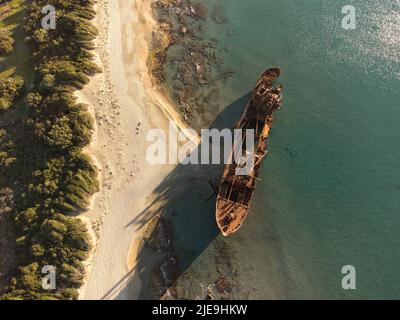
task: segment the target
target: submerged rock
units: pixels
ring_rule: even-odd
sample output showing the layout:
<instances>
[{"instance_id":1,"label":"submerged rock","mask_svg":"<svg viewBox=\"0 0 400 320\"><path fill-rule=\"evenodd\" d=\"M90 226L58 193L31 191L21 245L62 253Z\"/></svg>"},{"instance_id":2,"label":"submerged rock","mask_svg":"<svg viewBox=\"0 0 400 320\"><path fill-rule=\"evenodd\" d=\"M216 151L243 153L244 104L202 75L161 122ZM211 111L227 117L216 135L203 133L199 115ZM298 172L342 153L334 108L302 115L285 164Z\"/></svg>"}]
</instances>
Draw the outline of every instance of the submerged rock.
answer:
<instances>
[{"instance_id":1,"label":"submerged rock","mask_svg":"<svg viewBox=\"0 0 400 320\"><path fill-rule=\"evenodd\" d=\"M211 12L211 17L215 23L220 24L227 23L228 21L228 20L225 15L222 6L218 5L214 7L212 13Z\"/></svg>"},{"instance_id":2,"label":"submerged rock","mask_svg":"<svg viewBox=\"0 0 400 320\"><path fill-rule=\"evenodd\" d=\"M190 6L190 12L194 15L204 20L206 20L208 15L208 10L206 6L200 3Z\"/></svg>"},{"instance_id":3,"label":"submerged rock","mask_svg":"<svg viewBox=\"0 0 400 320\"><path fill-rule=\"evenodd\" d=\"M216 281L216 287L219 293L224 294L230 294L232 293L233 285L224 277L222 277Z\"/></svg>"},{"instance_id":4,"label":"submerged rock","mask_svg":"<svg viewBox=\"0 0 400 320\"><path fill-rule=\"evenodd\" d=\"M174 88L170 95L176 103L181 113L183 120L196 130L206 127L213 121L219 109L212 109L212 106L218 105L219 101L209 101L206 105L202 105L205 101L204 97L209 96L210 91L214 89L229 76L223 68L223 60L220 54L225 50L218 47L219 41L215 38L207 39L207 25L204 21L208 19L209 11L206 5L192 0L171 1L159 0L153 5L155 17L159 24L154 38L152 51L149 55L148 65L153 79L157 85L164 85L168 88ZM221 6L213 8L213 19L218 23L223 23L226 19Z\"/></svg>"}]
</instances>

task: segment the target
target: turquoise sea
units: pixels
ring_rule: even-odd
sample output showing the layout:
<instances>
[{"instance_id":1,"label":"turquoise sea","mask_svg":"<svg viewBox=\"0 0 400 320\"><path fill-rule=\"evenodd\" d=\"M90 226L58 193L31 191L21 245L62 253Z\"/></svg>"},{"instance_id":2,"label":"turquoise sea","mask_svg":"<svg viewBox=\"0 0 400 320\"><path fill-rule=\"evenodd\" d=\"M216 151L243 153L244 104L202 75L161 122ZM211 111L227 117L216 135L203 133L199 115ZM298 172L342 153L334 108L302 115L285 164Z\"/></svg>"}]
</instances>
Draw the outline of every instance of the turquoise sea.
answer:
<instances>
[{"instance_id":1,"label":"turquoise sea","mask_svg":"<svg viewBox=\"0 0 400 320\"><path fill-rule=\"evenodd\" d=\"M317 299L400 298L400 42L400 0L279 0L213 0L206 2L210 12L218 5L226 18L226 23L219 25L210 22L207 32L218 40L224 63L235 74L221 88L221 105L226 106L214 125L222 127L236 121L259 74L269 66L279 66L284 70L279 82L284 85L284 106L276 115L270 139L269 154L263 165L251 213L241 231L229 238L220 237L214 227L214 200L206 201L209 191L206 178L221 170L215 167L177 168L188 172L179 176L179 190L170 191L161 185L160 192L170 193L166 211L174 222L176 246L184 267L177 282L179 295L186 298L202 298L206 287L224 276L232 285L231 297L235 299L306 298ZM341 28L342 7L349 4L356 7L357 30L345 30ZM341 268L349 264L356 268L356 290L343 290ZM176 178L172 174L169 183Z\"/></svg>"}]
</instances>

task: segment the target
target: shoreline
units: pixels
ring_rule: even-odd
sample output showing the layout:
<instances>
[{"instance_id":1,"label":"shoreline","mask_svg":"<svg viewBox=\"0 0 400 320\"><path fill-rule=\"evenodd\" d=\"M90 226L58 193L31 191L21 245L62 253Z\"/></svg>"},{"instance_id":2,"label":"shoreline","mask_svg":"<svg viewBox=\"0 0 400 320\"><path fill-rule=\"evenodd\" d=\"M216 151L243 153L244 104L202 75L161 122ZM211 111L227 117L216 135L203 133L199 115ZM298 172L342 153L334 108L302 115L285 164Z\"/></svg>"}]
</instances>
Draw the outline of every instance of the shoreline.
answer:
<instances>
[{"instance_id":1,"label":"shoreline","mask_svg":"<svg viewBox=\"0 0 400 320\"><path fill-rule=\"evenodd\" d=\"M151 6L152 0L145 0L138 2L131 0L117 1L99 0L96 4L97 15L93 23L99 29L99 34L95 41L97 47L94 51L96 63L103 68L103 72L93 77L88 85L77 94L79 102L87 102L95 121L94 133L91 144L85 150L93 159L99 170L100 191L92 197L91 208L82 215L90 234L95 234L95 243L91 254L85 263L87 271L84 285L80 289L80 299L137 299L142 285L135 269L136 259L141 247L143 229L151 216L142 216L150 200L151 195L162 179L174 169L175 165L152 166L147 163L146 156L147 143L145 139L145 132L152 128L168 129L168 120L173 120L182 130L186 127L173 105L163 93L153 86L146 64L149 50L149 39L156 22L152 17ZM189 139L199 141L197 137L190 136Z\"/></svg>"}]
</instances>

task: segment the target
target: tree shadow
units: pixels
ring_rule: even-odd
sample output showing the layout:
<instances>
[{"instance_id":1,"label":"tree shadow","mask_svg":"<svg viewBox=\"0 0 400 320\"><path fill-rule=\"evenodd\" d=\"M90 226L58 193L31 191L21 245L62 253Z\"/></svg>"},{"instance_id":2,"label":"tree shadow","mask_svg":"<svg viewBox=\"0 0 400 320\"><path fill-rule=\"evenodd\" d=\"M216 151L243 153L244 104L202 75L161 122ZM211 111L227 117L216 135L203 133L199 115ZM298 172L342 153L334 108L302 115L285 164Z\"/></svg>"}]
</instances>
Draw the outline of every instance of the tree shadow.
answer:
<instances>
[{"instance_id":1,"label":"tree shadow","mask_svg":"<svg viewBox=\"0 0 400 320\"><path fill-rule=\"evenodd\" d=\"M121 295L121 291L122 292L128 288L130 281L131 278L133 274L134 270L131 270L109 290L102 296L100 300L108 300L114 296L116 292L120 292L119 295Z\"/></svg>"},{"instance_id":2,"label":"tree shadow","mask_svg":"<svg viewBox=\"0 0 400 320\"><path fill-rule=\"evenodd\" d=\"M24 15L24 10L22 10L14 12L6 17L7 18L2 19L3 24L7 26L10 25L15 25L19 23L21 19Z\"/></svg>"},{"instance_id":3,"label":"tree shadow","mask_svg":"<svg viewBox=\"0 0 400 320\"><path fill-rule=\"evenodd\" d=\"M139 296L140 299L153 299L163 294L167 288L173 287L177 280L215 239L220 234L215 221L215 197L210 186L210 180L218 183L223 171L224 165L184 165L180 164L164 179L154 191L154 198L150 205L126 226L136 225L140 228L156 216L155 225L150 234L146 235L147 240L144 248L138 253L135 277L139 277L142 284L142 289ZM220 130L225 128L232 129L242 113L251 93L249 92L228 106L218 115L211 127ZM161 260L157 266L149 267L147 257L149 248L158 252ZM154 279L161 288L161 292L150 293L148 289L154 285ZM196 151L200 152L201 146L198 146ZM162 272L163 278L159 277Z\"/></svg>"},{"instance_id":4,"label":"tree shadow","mask_svg":"<svg viewBox=\"0 0 400 320\"><path fill-rule=\"evenodd\" d=\"M13 36L15 40L15 47L12 53L9 55L0 59L0 78L4 78L15 75L23 76L27 88L29 87L33 79L33 76L30 53L30 49L26 41L25 34L23 27L23 23L21 23L26 13L26 8L13 14L3 20L4 25L8 26L15 25L17 26L12 29Z\"/></svg>"}]
</instances>

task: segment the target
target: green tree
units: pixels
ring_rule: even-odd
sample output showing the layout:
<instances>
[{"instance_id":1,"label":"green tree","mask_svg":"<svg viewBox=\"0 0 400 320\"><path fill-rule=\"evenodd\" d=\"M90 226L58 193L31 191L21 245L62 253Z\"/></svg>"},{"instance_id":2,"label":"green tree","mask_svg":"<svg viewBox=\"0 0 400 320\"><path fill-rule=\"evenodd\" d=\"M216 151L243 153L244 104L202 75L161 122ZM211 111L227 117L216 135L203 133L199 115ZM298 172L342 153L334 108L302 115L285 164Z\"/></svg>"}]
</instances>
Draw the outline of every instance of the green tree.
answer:
<instances>
[{"instance_id":1,"label":"green tree","mask_svg":"<svg viewBox=\"0 0 400 320\"><path fill-rule=\"evenodd\" d=\"M13 51L14 47L14 42L15 42L10 31L6 30L0 30L0 56L5 56L9 54Z\"/></svg>"},{"instance_id":2,"label":"green tree","mask_svg":"<svg viewBox=\"0 0 400 320\"><path fill-rule=\"evenodd\" d=\"M4 110L9 108L21 95L23 93L24 87L24 82L22 78L23 77L16 76L15 77L11 77L0 80L0 110Z\"/></svg>"}]
</instances>

